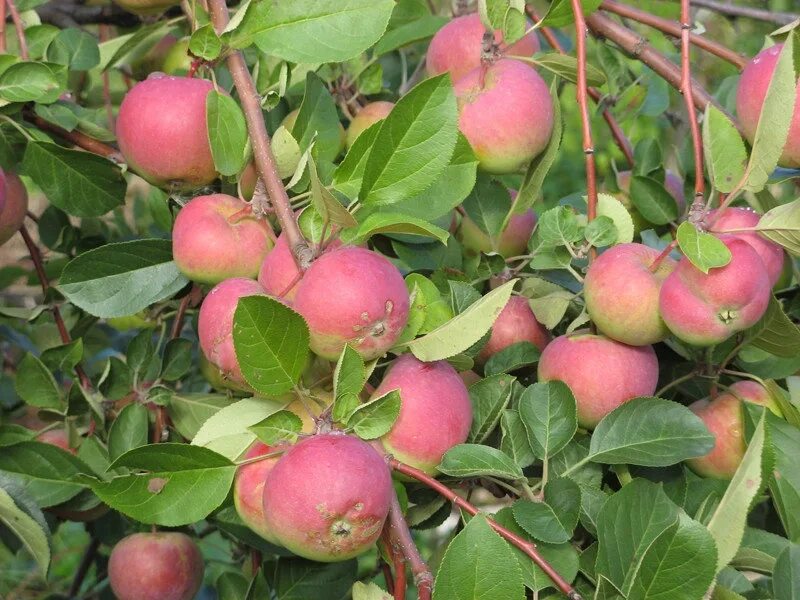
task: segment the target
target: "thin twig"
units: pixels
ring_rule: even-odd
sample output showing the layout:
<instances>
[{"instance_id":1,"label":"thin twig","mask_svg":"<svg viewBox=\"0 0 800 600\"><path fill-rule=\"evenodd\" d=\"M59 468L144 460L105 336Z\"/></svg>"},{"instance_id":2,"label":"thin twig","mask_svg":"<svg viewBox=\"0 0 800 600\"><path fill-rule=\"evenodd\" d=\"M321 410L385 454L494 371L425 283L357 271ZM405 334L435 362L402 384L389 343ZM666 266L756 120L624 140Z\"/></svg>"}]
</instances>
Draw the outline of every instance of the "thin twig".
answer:
<instances>
[{"instance_id":1,"label":"thin twig","mask_svg":"<svg viewBox=\"0 0 800 600\"><path fill-rule=\"evenodd\" d=\"M692 81L691 74L689 33L691 29L690 0L681 0L681 92L684 97L691 134L694 154L695 172L695 196L690 212L695 212L705 205L704 198L705 183L703 165L703 150L698 121L692 96Z\"/></svg>"},{"instance_id":2,"label":"thin twig","mask_svg":"<svg viewBox=\"0 0 800 600\"><path fill-rule=\"evenodd\" d=\"M110 75L108 70L103 70L101 78L102 78L103 101L105 106L109 128L112 133L115 132L115 120L112 105L110 83ZM110 27L106 24L99 24L99 39L101 43L107 41L110 36Z\"/></svg>"},{"instance_id":3,"label":"thin twig","mask_svg":"<svg viewBox=\"0 0 800 600\"><path fill-rule=\"evenodd\" d=\"M4 1L0 0L0 54L6 53L5 27L6 27L6 11L7 7Z\"/></svg>"},{"instance_id":4,"label":"thin twig","mask_svg":"<svg viewBox=\"0 0 800 600\"><path fill-rule=\"evenodd\" d=\"M197 285L193 285L191 289L181 300L174 318L171 331L171 339L175 339L179 337L183 326L183 322L187 309L191 306L196 306L202 298L202 291Z\"/></svg>"},{"instance_id":5,"label":"thin twig","mask_svg":"<svg viewBox=\"0 0 800 600\"><path fill-rule=\"evenodd\" d=\"M791 13L766 10L731 4L730 2L722 2L714 0L694 0L696 6L703 7L722 14L735 17L743 17L783 25L791 23L800 18L800 14Z\"/></svg>"},{"instance_id":6,"label":"thin twig","mask_svg":"<svg viewBox=\"0 0 800 600\"><path fill-rule=\"evenodd\" d=\"M228 55L227 64L235 85L245 116L253 151L256 168L259 176L265 184L270 200L298 267L301 271L306 269L313 259L313 252L304 238L295 219L288 196L276 169L276 165L260 104L260 100L252 78L241 52L235 51ZM212 21L217 32L221 34L230 19L225 0L209 0L209 6Z\"/></svg>"},{"instance_id":7,"label":"thin twig","mask_svg":"<svg viewBox=\"0 0 800 600\"><path fill-rule=\"evenodd\" d=\"M73 579L68 594L69 598L77 598L81 587L90 567L96 558L100 544L100 540L96 537L92 536L89 544L86 549Z\"/></svg>"},{"instance_id":8,"label":"thin twig","mask_svg":"<svg viewBox=\"0 0 800 600\"><path fill-rule=\"evenodd\" d=\"M6 0L8 10L15 28L19 46L20 56L23 60L29 60L29 54L25 34L25 28L19 13L13 0Z\"/></svg>"},{"instance_id":9,"label":"thin twig","mask_svg":"<svg viewBox=\"0 0 800 600\"><path fill-rule=\"evenodd\" d=\"M394 585L395 600L403 600L405 593L405 568L403 559L409 563L417 588L419 600L430 600L432 592L433 576L428 566L419 553L411 535L408 525L404 519L397 495L393 491L387 527L388 539L391 548L395 570Z\"/></svg>"},{"instance_id":10,"label":"thin twig","mask_svg":"<svg viewBox=\"0 0 800 600\"><path fill-rule=\"evenodd\" d=\"M535 564L550 578L560 591L566 595L570 600L582 600L582 596L539 554L535 544L524 539L496 522L492 519L487 517L488 524L501 536L532 559ZM426 485L463 510L473 516L477 515L479 511L476 507L459 496L442 483L420 470L390 458L389 463L391 468Z\"/></svg>"},{"instance_id":11,"label":"thin twig","mask_svg":"<svg viewBox=\"0 0 800 600\"><path fill-rule=\"evenodd\" d=\"M118 164L125 163L124 157L118 150L83 133L76 130L68 131L64 129L46 121L40 117L32 114L26 114L25 118L41 129L52 133L66 140L83 149L106 158Z\"/></svg>"},{"instance_id":12,"label":"thin twig","mask_svg":"<svg viewBox=\"0 0 800 600\"><path fill-rule=\"evenodd\" d=\"M600 8L607 11L654 28L676 38L681 38L681 27L680 23L659 17L650 13L613 0L605 0L601 3ZM690 33L689 39L692 44L732 64L741 70L746 66L748 60L725 46L700 35Z\"/></svg>"}]
</instances>

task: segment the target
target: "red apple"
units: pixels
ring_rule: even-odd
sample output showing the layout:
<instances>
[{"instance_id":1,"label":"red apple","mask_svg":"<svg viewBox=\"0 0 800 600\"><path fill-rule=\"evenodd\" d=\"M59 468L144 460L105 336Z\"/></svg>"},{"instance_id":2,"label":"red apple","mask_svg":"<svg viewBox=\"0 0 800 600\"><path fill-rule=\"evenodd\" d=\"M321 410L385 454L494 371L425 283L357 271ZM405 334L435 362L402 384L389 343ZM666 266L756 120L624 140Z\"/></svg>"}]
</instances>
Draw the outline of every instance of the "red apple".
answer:
<instances>
[{"instance_id":1,"label":"red apple","mask_svg":"<svg viewBox=\"0 0 800 600\"><path fill-rule=\"evenodd\" d=\"M20 178L14 172L0 170L0 245L6 243L21 227L24 221L28 207L28 197L27 192Z\"/></svg>"},{"instance_id":2,"label":"red apple","mask_svg":"<svg viewBox=\"0 0 800 600\"><path fill-rule=\"evenodd\" d=\"M529 304L527 298L520 296L512 296L498 316L492 327L490 338L478 356L480 362L484 362L503 349L520 342L530 342L542 351L550 341L551 337L547 329L538 321Z\"/></svg>"}]
</instances>

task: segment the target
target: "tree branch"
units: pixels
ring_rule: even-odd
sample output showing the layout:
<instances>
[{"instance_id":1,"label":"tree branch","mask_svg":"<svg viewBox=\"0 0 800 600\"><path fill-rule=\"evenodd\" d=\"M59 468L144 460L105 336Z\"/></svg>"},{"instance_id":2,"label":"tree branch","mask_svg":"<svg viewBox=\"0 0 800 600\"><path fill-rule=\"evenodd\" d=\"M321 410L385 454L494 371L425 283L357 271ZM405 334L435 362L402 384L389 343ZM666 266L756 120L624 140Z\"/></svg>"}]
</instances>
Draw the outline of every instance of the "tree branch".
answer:
<instances>
[{"instance_id":1,"label":"tree branch","mask_svg":"<svg viewBox=\"0 0 800 600\"><path fill-rule=\"evenodd\" d=\"M126 11L113 3L97 6L87 5L83 2L75 2L71 0L53 0L34 8L42 22L54 25L60 28L76 27L87 24L105 24L126 27L133 27L141 23L141 19L135 15Z\"/></svg>"},{"instance_id":2,"label":"tree branch","mask_svg":"<svg viewBox=\"0 0 800 600\"><path fill-rule=\"evenodd\" d=\"M694 0L694 4L699 7L703 7L718 13L734 17L743 17L783 25L789 24L800 18L800 14L773 11L734 5L727 2L722 2L714 0Z\"/></svg>"},{"instance_id":3,"label":"tree branch","mask_svg":"<svg viewBox=\"0 0 800 600\"><path fill-rule=\"evenodd\" d=\"M100 544L100 540L92 535L91 540L85 551L69 589L68 594L69 598L77 598L81 587L91 565L95 561Z\"/></svg>"},{"instance_id":4,"label":"tree branch","mask_svg":"<svg viewBox=\"0 0 800 600\"><path fill-rule=\"evenodd\" d=\"M15 28L20 51L20 58L27 61L29 58L29 54L25 34L25 29L19 13L13 0L6 0L8 10Z\"/></svg>"},{"instance_id":5,"label":"tree branch","mask_svg":"<svg viewBox=\"0 0 800 600\"><path fill-rule=\"evenodd\" d=\"M276 165L269 137L266 129L257 91L242 54L238 51L232 51L227 58L227 65L233 79L246 118L248 131L251 140L256 167L259 177L264 183L271 202L298 267L301 271L306 269L313 259L313 252L309 247L298 226L286 191L276 169ZM229 15L225 0L209 0L209 6L212 21L217 32L221 33L228 23Z\"/></svg>"},{"instance_id":6,"label":"tree branch","mask_svg":"<svg viewBox=\"0 0 800 600\"><path fill-rule=\"evenodd\" d=\"M51 123L32 113L26 113L25 118L42 130L50 132L66 140L83 149L106 158L118 164L123 164L125 160L121 153L113 147L91 137L77 130L69 131Z\"/></svg>"},{"instance_id":7,"label":"tree branch","mask_svg":"<svg viewBox=\"0 0 800 600\"><path fill-rule=\"evenodd\" d=\"M6 22L6 11L7 7L5 2L2 0L0 0L0 54L7 53L6 44L5 34Z\"/></svg>"},{"instance_id":8,"label":"tree branch","mask_svg":"<svg viewBox=\"0 0 800 600\"><path fill-rule=\"evenodd\" d=\"M690 44L689 33L691 28L690 7L690 0L681 0L681 93L683 94L692 138L695 168L695 196L691 212L695 212L704 206L704 190L705 184L703 164L703 150L697 116L691 95L692 91L691 86Z\"/></svg>"},{"instance_id":9,"label":"tree branch","mask_svg":"<svg viewBox=\"0 0 800 600\"><path fill-rule=\"evenodd\" d=\"M403 515L396 493L393 492L388 521L386 525L387 541L391 551L395 570L394 583L394 594L395 600L403 600L405 596L405 561L410 564L415 583L417 587L419 600L430 600L432 592L433 576L428 566L419 553Z\"/></svg>"},{"instance_id":10,"label":"tree branch","mask_svg":"<svg viewBox=\"0 0 800 600\"><path fill-rule=\"evenodd\" d=\"M666 19L613 0L605 0L601 3L600 8L607 11L654 28L676 38L681 38L681 27L680 23ZM692 44L734 65L741 71L747 63L747 59L721 44L697 34L689 33L689 39Z\"/></svg>"},{"instance_id":11,"label":"tree branch","mask_svg":"<svg viewBox=\"0 0 800 600\"><path fill-rule=\"evenodd\" d=\"M534 562L570 600L582 600L582 596L565 580L558 573L538 552L535 544L524 539L496 522L492 519L487 517L488 524L502 537L529 556ZM479 510L473 505L459 496L443 484L420 470L405 464L393 458L389 458L389 464L391 468L426 485L472 516L479 514Z\"/></svg>"}]
</instances>

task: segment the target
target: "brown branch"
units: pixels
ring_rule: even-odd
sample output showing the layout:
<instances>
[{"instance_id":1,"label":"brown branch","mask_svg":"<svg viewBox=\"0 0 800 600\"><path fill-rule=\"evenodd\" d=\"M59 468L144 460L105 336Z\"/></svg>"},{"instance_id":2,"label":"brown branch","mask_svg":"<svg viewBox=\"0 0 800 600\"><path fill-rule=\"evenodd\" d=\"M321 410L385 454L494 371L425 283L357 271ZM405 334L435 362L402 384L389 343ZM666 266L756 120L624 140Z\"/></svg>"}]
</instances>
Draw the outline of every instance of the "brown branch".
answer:
<instances>
[{"instance_id":1,"label":"brown branch","mask_svg":"<svg viewBox=\"0 0 800 600\"><path fill-rule=\"evenodd\" d=\"M600 12L596 12L586 18L587 24L595 35L611 40L631 55L645 64L677 90L680 91L681 79L681 73L678 67L661 54L648 45L647 40L631 30L616 22ZM727 113L706 90L696 82L692 81L691 88L692 98L698 110L703 111L709 102L727 115Z\"/></svg>"},{"instance_id":2,"label":"brown branch","mask_svg":"<svg viewBox=\"0 0 800 600\"><path fill-rule=\"evenodd\" d=\"M403 515L396 493L393 492L388 521L385 527L387 542L392 557L395 571L394 576L394 594L395 600L404 600L406 584L405 577L405 563L409 562L417 589L419 600L430 600L432 594L433 576L428 566L419 553Z\"/></svg>"},{"instance_id":3,"label":"brown branch","mask_svg":"<svg viewBox=\"0 0 800 600\"><path fill-rule=\"evenodd\" d=\"M726 2L722 2L714 0L694 0L695 6L706 8L718 13L735 17L743 17L783 25L789 24L800 18L800 15L792 13L772 11L736 5Z\"/></svg>"},{"instance_id":4,"label":"brown branch","mask_svg":"<svg viewBox=\"0 0 800 600\"><path fill-rule=\"evenodd\" d=\"M179 337L183 327L183 323L187 309L191 306L195 306L199 304L202 298L202 289L195 284L191 289L181 300L172 325L171 332L171 339L175 339Z\"/></svg>"},{"instance_id":5,"label":"brown branch","mask_svg":"<svg viewBox=\"0 0 800 600\"><path fill-rule=\"evenodd\" d=\"M570 600L582 600L582 596L539 554L535 544L524 539L496 522L492 519L487 517L488 524L502 537L531 558L534 562ZM442 483L420 470L405 464L393 458L389 458L389 464L391 468L426 485L472 516L478 515L479 511L476 507L459 496Z\"/></svg>"},{"instance_id":6,"label":"brown branch","mask_svg":"<svg viewBox=\"0 0 800 600\"><path fill-rule=\"evenodd\" d=\"M276 163L271 147L270 139L267 132L256 88L241 52L235 51L230 53L227 59L227 65L233 79L245 116L253 150L255 164L259 177L264 182L271 202L298 267L301 271L306 269L313 259L313 252L304 238L295 219L288 196L276 169ZM229 15L225 0L209 0L209 6L212 21L217 32L221 34L228 22Z\"/></svg>"},{"instance_id":7,"label":"brown branch","mask_svg":"<svg viewBox=\"0 0 800 600\"><path fill-rule=\"evenodd\" d=\"M13 0L6 0L8 10L15 28L20 51L20 57L24 60L29 60L29 54L25 34L25 29L19 13Z\"/></svg>"},{"instance_id":8,"label":"brown branch","mask_svg":"<svg viewBox=\"0 0 800 600\"><path fill-rule=\"evenodd\" d=\"M23 223L19 230L28 250L40 283L45 300L50 289L50 285L44 269L44 265L41 252ZM54 303L51 308L54 320L63 344L69 344L72 340L62 317L58 306ZM75 371L78 376L81 386L86 390L91 389L91 382L80 364L75 366Z\"/></svg>"},{"instance_id":9,"label":"brown branch","mask_svg":"<svg viewBox=\"0 0 800 600\"><path fill-rule=\"evenodd\" d=\"M609 109L605 108L602 111L602 115L608 126L617 145L622 152L631 168L634 166L634 159L633 150L630 142L624 133L613 115ZM558 40L551 29L543 26L540 31L550 46L556 51L561 54L567 54L565 50ZM600 105L603 94L595 88L589 88L588 92L591 98L599 105ZM528 14L535 22L539 22L540 18L532 6L526 6Z\"/></svg>"},{"instance_id":10,"label":"brown branch","mask_svg":"<svg viewBox=\"0 0 800 600\"><path fill-rule=\"evenodd\" d=\"M689 35L691 27L690 0L681 0L681 92L684 97L692 139L695 168L695 196L693 204L698 208L703 205L704 189L705 184L703 168L703 150L698 121L693 101L691 97L691 83L690 46Z\"/></svg>"},{"instance_id":11,"label":"brown branch","mask_svg":"<svg viewBox=\"0 0 800 600\"><path fill-rule=\"evenodd\" d=\"M666 19L613 0L605 0L601 3L600 8L607 11L654 28L676 38L681 38L681 27L680 23ZM725 46L700 35L689 33L689 40L692 44L734 65L740 70L747 64L748 60Z\"/></svg>"},{"instance_id":12,"label":"brown branch","mask_svg":"<svg viewBox=\"0 0 800 600\"><path fill-rule=\"evenodd\" d=\"M69 598L77 598L81 587L90 567L95 560L100 545L100 541L97 537L92 536L89 544L86 549L70 586L68 594Z\"/></svg>"},{"instance_id":13,"label":"brown branch","mask_svg":"<svg viewBox=\"0 0 800 600\"><path fill-rule=\"evenodd\" d=\"M24 116L25 118L41 129L52 133L66 140L83 149L106 158L118 164L124 163L125 159L119 151L112 147L83 133L76 130L68 131L43 119L36 115L29 113Z\"/></svg>"},{"instance_id":14,"label":"brown branch","mask_svg":"<svg viewBox=\"0 0 800 600\"><path fill-rule=\"evenodd\" d=\"M6 11L7 7L5 2L2 0L0 0L0 54L7 53L6 46L5 32L6 22Z\"/></svg>"}]
</instances>

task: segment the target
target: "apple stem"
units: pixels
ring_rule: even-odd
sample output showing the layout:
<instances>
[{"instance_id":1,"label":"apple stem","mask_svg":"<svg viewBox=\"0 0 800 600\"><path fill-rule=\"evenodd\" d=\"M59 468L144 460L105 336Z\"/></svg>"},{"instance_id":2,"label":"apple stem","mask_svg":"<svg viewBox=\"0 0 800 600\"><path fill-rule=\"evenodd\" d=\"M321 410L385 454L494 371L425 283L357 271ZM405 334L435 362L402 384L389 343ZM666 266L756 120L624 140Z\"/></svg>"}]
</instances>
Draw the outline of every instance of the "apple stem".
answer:
<instances>
[{"instance_id":1,"label":"apple stem","mask_svg":"<svg viewBox=\"0 0 800 600\"><path fill-rule=\"evenodd\" d=\"M270 200L298 267L302 271L308 268L313 259L313 253L303 236L295 219L287 193L277 172L275 160L261 109L259 96L242 54L238 51L232 51L227 58L227 65L233 79L246 120L248 132L251 140L256 168L259 178L263 181ZM212 22L218 34L222 33L228 23L229 15L225 0L209 0L209 7Z\"/></svg>"},{"instance_id":2,"label":"apple stem","mask_svg":"<svg viewBox=\"0 0 800 600\"><path fill-rule=\"evenodd\" d=\"M403 558L410 564L417 588L419 600L431 600L433 576L427 564L422 558L413 540L409 527L403 516L396 492L393 488L388 520L385 529L387 544L392 555L395 569L394 592L395 600L403 600L405 596L405 568Z\"/></svg>"},{"instance_id":3,"label":"apple stem","mask_svg":"<svg viewBox=\"0 0 800 600\"><path fill-rule=\"evenodd\" d=\"M29 54L25 34L25 28L17 8L13 0L5 0L7 4L8 10L15 28L16 34L18 40L20 57L23 60L29 60Z\"/></svg>"},{"instance_id":4,"label":"apple stem","mask_svg":"<svg viewBox=\"0 0 800 600\"><path fill-rule=\"evenodd\" d=\"M530 557L537 566L549 577L562 593L572 600L582 600L582 597L539 553L535 544L522 538L487 516L487 522L493 530L510 543ZM426 485L469 514L474 516L480 512L476 507L458 495L443 484L424 472L389 456L388 461L391 468Z\"/></svg>"},{"instance_id":5,"label":"apple stem","mask_svg":"<svg viewBox=\"0 0 800 600\"><path fill-rule=\"evenodd\" d=\"M677 240L673 240L654 260L649 269L651 273L655 273L663 262L677 246L678 244Z\"/></svg>"}]
</instances>

